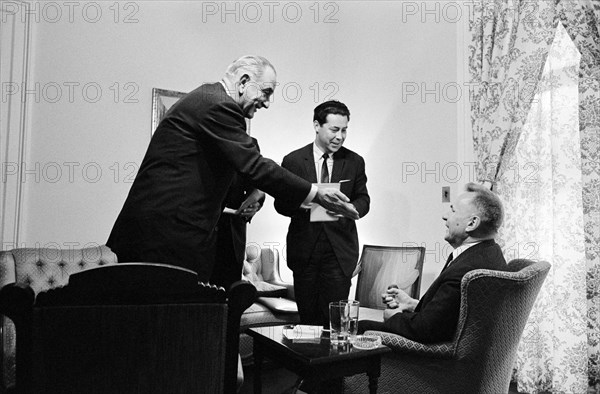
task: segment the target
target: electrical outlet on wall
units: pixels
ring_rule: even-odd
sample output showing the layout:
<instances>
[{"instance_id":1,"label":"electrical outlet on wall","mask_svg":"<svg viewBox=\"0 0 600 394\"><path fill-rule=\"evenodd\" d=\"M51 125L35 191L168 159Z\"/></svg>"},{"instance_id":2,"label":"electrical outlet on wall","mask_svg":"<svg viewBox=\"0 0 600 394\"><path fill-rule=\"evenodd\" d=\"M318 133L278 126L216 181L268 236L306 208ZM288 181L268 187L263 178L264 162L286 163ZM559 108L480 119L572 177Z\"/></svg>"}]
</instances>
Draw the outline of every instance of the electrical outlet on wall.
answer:
<instances>
[{"instance_id":1,"label":"electrical outlet on wall","mask_svg":"<svg viewBox=\"0 0 600 394\"><path fill-rule=\"evenodd\" d=\"M450 187L446 186L442 187L442 202L450 202Z\"/></svg>"}]
</instances>

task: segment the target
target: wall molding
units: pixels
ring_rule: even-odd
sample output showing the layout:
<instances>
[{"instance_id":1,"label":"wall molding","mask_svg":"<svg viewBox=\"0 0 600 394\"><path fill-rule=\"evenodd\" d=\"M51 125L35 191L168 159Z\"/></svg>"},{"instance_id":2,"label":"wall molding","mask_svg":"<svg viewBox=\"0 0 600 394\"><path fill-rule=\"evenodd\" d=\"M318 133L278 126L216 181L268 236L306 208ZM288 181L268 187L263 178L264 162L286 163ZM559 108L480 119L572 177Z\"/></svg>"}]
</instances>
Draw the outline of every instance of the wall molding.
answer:
<instances>
[{"instance_id":1,"label":"wall molding","mask_svg":"<svg viewBox=\"0 0 600 394\"><path fill-rule=\"evenodd\" d=\"M25 162L27 121L27 103L23 91L27 85L29 73L30 47L30 33L29 4L20 0L6 2L0 2L0 45L3 49L0 58L0 80L2 84L0 88L0 156L0 183L2 187L0 191L0 244L2 250L10 249L18 246L21 232L23 189L23 167Z\"/></svg>"}]
</instances>

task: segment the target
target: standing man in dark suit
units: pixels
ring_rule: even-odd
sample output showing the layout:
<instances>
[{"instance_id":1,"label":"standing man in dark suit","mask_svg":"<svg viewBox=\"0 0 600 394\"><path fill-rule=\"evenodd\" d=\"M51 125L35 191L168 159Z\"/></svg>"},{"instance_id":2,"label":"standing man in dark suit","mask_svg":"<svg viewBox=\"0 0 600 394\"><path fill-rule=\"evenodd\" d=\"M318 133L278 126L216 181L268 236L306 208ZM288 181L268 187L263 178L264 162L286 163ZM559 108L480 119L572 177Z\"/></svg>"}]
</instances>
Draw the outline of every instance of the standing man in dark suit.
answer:
<instances>
[{"instance_id":1,"label":"standing man in dark suit","mask_svg":"<svg viewBox=\"0 0 600 394\"><path fill-rule=\"evenodd\" d=\"M466 192L460 195L450 208L449 212L443 216L447 229L445 239L454 249L441 273L420 300L413 299L405 293L392 285L383 296L388 308L384 312L384 323L365 320L359 322L359 331L374 330L391 332L421 343L432 343L452 340L457 326L460 308L460 292L461 280L466 273L476 269L505 270L507 265L500 247L494 240L503 219L503 206L497 195L483 186L470 183L466 185Z\"/></svg>"},{"instance_id":2,"label":"standing man in dark suit","mask_svg":"<svg viewBox=\"0 0 600 394\"><path fill-rule=\"evenodd\" d=\"M310 209L305 205L301 207L295 206L282 199L275 198L275 208L280 214L291 217L287 238L287 264L293 272L295 296L302 324L322 324L325 328L329 327L328 303L348 298L352 275L358 261L359 247L355 220L341 216L334 221L310 222ZM317 106L314 111L313 124L316 135L314 142L287 155L283 158L282 166L297 175L313 183L341 182L341 191L350 198L350 204L354 205L361 218L369 212L370 200L366 185L367 181L364 159L354 152L342 146L346 138L350 113L346 105L338 101L327 101Z\"/></svg>"},{"instance_id":3,"label":"standing man in dark suit","mask_svg":"<svg viewBox=\"0 0 600 394\"><path fill-rule=\"evenodd\" d=\"M156 129L128 196L106 243L116 254L121 262L133 261L167 263L197 271L200 281L208 281L213 271L214 255L215 227L222 211L222 204L235 173L239 173L254 186L285 201L292 206L312 201L347 217L358 219L358 213L341 192L330 189L325 191L318 190L308 182L292 174L260 154L256 144L246 132L246 118L252 118L258 109L270 107L269 99L276 86L276 73L272 63L259 56L245 56L230 64L221 82L201 86L182 98L170 108Z\"/></svg>"}]
</instances>

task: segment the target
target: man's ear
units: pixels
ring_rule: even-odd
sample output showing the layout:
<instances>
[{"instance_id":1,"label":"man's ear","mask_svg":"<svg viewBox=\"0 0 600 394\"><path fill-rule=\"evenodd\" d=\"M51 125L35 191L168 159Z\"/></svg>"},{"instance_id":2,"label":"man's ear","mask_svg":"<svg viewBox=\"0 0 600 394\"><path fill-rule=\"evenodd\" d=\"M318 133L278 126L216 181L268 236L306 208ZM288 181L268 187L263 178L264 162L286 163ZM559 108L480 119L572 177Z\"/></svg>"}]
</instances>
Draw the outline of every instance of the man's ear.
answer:
<instances>
[{"instance_id":1,"label":"man's ear","mask_svg":"<svg viewBox=\"0 0 600 394\"><path fill-rule=\"evenodd\" d=\"M318 129L320 126L319 122L316 120L314 120L313 123L314 128L316 133L318 133Z\"/></svg>"},{"instance_id":2,"label":"man's ear","mask_svg":"<svg viewBox=\"0 0 600 394\"><path fill-rule=\"evenodd\" d=\"M243 93L244 89L248 83L251 79L249 75L247 74L243 74L240 78L238 84L238 91L240 94Z\"/></svg>"},{"instance_id":3,"label":"man's ear","mask_svg":"<svg viewBox=\"0 0 600 394\"><path fill-rule=\"evenodd\" d=\"M472 232L476 230L480 225L481 223L481 219L477 216L472 216L469 220L469 221L465 229L466 232Z\"/></svg>"}]
</instances>

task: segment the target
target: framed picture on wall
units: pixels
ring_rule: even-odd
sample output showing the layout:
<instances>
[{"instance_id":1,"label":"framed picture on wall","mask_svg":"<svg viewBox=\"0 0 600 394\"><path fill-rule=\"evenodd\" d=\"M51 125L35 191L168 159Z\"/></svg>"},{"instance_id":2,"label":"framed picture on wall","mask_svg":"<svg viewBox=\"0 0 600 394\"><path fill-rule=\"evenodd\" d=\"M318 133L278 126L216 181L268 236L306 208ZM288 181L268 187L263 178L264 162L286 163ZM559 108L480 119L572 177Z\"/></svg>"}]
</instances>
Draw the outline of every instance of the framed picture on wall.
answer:
<instances>
[{"instance_id":1,"label":"framed picture on wall","mask_svg":"<svg viewBox=\"0 0 600 394\"><path fill-rule=\"evenodd\" d=\"M171 90L162 89L156 88L152 88L152 110L151 131L151 135L153 134L157 127L160 121L164 116L170 107L178 101L182 97L188 93Z\"/></svg>"},{"instance_id":2,"label":"framed picture on wall","mask_svg":"<svg viewBox=\"0 0 600 394\"><path fill-rule=\"evenodd\" d=\"M151 132L151 136L170 107L176 103L179 99L188 93L178 91L154 88L152 90L152 109ZM246 130L247 134L251 135L251 123L250 119L246 118Z\"/></svg>"}]
</instances>

